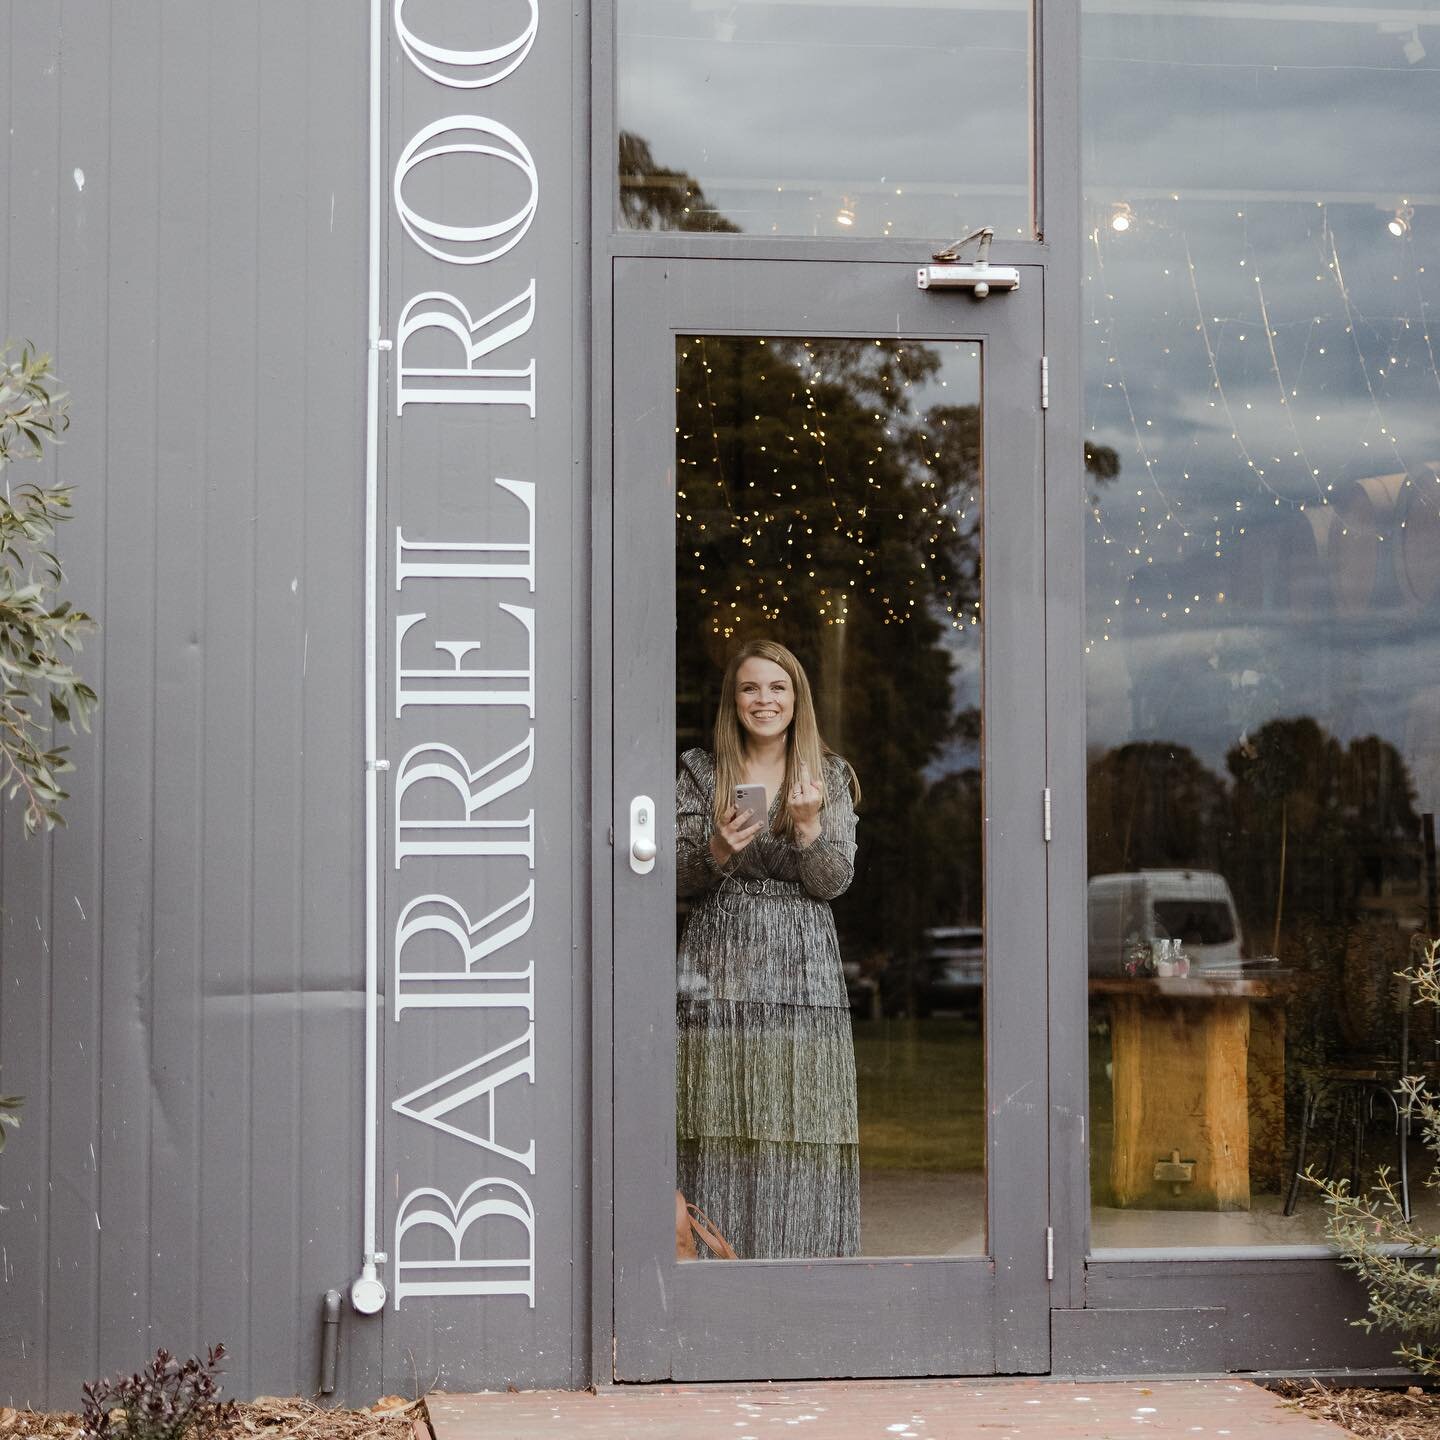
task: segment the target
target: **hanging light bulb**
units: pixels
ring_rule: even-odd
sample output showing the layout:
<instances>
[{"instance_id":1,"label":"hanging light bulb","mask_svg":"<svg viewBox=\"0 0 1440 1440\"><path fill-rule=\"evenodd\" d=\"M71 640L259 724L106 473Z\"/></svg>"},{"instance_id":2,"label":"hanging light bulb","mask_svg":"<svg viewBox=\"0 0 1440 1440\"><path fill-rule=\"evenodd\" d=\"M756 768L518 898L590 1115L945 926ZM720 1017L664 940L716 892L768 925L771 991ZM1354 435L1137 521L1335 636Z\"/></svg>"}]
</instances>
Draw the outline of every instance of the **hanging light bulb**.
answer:
<instances>
[{"instance_id":1,"label":"hanging light bulb","mask_svg":"<svg viewBox=\"0 0 1440 1440\"><path fill-rule=\"evenodd\" d=\"M835 217L836 223L842 227L849 228L855 224L855 215L852 198L848 196L842 196L841 206Z\"/></svg>"},{"instance_id":2,"label":"hanging light bulb","mask_svg":"<svg viewBox=\"0 0 1440 1440\"><path fill-rule=\"evenodd\" d=\"M1126 202L1116 202L1112 208L1110 223L1111 229L1119 233L1123 233L1129 230L1134 220L1134 213Z\"/></svg>"},{"instance_id":3,"label":"hanging light bulb","mask_svg":"<svg viewBox=\"0 0 1440 1440\"><path fill-rule=\"evenodd\" d=\"M1386 227L1390 234L1396 238L1403 238L1409 233L1414 213L1413 207L1402 203L1389 220Z\"/></svg>"}]
</instances>

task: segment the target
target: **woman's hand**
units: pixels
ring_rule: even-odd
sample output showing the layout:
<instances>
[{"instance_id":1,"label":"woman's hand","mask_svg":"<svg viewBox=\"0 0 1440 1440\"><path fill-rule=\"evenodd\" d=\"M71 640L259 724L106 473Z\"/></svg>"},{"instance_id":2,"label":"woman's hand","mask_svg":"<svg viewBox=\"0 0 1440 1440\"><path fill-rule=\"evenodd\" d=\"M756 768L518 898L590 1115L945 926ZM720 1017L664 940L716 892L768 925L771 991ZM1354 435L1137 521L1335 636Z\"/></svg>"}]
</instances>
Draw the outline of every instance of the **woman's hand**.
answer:
<instances>
[{"instance_id":1,"label":"woman's hand","mask_svg":"<svg viewBox=\"0 0 1440 1440\"><path fill-rule=\"evenodd\" d=\"M788 804L797 839L802 847L807 847L820 837L822 826L820 817L824 792L811 776L806 763L801 760L799 780L789 793Z\"/></svg>"},{"instance_id":2,"label":"woman's hand","mask_svg":"<svg viewBox=\"0 0 1440 1440\"><path fill-rule=\"evenodd\" d=\"M752 813L733 806L719 823L710 838L710 850L716 864L723 869L732 859L744 850L760 831L764 823L763 819L758 818L748 824L746 818Z\"/></svg>"}]
</instances>

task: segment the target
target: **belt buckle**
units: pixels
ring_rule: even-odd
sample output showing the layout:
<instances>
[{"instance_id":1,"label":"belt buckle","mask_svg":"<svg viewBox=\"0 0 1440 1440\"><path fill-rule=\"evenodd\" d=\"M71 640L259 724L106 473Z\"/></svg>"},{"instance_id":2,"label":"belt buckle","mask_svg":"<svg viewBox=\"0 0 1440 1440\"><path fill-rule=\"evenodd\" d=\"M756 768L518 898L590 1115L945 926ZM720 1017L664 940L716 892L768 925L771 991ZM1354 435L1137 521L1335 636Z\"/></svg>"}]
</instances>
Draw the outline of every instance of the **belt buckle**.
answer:
<instances>
[{"instance_id":1,"label":"belt buckle","mask_svg":"<svg viewBox=\"0 0 1440 1440\"><path fill-rule=\"evenodd\" d=\"M748 896L762 896L765 892L765 880L761 878L748 877L742 882L744 891Z\"/></svg>"}]
</instances>

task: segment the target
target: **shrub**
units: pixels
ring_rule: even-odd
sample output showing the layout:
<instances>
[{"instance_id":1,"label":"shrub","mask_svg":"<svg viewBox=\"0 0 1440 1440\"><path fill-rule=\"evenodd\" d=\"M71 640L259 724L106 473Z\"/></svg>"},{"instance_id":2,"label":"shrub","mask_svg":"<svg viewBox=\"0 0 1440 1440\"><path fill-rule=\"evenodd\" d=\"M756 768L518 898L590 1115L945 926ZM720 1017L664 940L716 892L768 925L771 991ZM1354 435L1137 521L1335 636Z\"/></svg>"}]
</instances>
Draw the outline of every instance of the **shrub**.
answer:
<instances>
[{"instance_id":1,"label":"shrub","mask_svg":"<svg viewBox=\"0 0 1440 1440\"><path fill-rule=\"evenodd\" d=\"M0 785L9 799L24 796L24 825L29 834L60 824L59 804L67 797L56 776L74 768L65 757L66 746L49 746L51 724L87 725L97 697L70 664L68 656L79 648L81 637L95 626L91 618L56 595L64 574L50 546L57 524L70 517L70 487L27 484L12 487L5 472L13 461L41 459L46 442L55 442L68 424L66 396L57 389L49 358L24 345L15 359L9 347L0 350L0 565Z\"/></svg>"},{"instance_id":2,"label":"shrub","mask_svg":"<svg viewBox=\"0 0 1440 1440\"><path fill-rule=\"evenodd\" d=\"M181 1363L164 1349L158 1349L153 1360L142 1371L83 1384L82 1434L88 1440L204 1440L234 1421L237 1411L235 1401L219 1402L221 1363L227 1353L222 1343L210 1347L204 1360L194 1355Z\"/></svg>"},{"instance_id":3,"label":"shrub","mask_svg":"<svg viewBox=\"0 0 1440 1440\"><path fill-rule=\"evenodd\" d=\"M1405 1221L1400 1195L1387 1167L1381 1166L1374 1185L1362 1194L1350 1194L1349 1181L1306 1176L1322 1190L1328 1211L1327 1230L1345 1265L1359 1276L1368 1294L1367 1314L1352 1323L1368 1331L1377 1328L1397 1334L1403 1340L1396 1355L1423 1375L1440 1375L1440 1277L1436 1268L1440 1239L1414 1220ZM1400 1086L1402 1106L1417 1126L1433 1164L1423 1184L1430 1189L1440 1189L1440 1101L1427 1090L1423 1076L1403 1077ZM1398 975L1414 986L1414 1003L1440 1006L1440 939L1416 944L1417 961Z\"/></svg>"}]
</instances>

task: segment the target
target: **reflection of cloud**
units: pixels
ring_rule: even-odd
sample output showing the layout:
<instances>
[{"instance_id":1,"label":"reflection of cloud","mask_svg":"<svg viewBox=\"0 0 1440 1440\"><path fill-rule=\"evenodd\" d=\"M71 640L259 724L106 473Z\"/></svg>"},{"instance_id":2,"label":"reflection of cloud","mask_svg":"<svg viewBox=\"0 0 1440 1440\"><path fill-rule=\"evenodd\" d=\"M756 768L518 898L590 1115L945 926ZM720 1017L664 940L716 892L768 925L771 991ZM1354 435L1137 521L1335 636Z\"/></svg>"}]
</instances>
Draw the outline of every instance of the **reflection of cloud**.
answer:
<instances>
[{"instance_id":1,"label":"reflection of cloud","mask_svg":"<svg viewBox=\"0 0 1440 1440\"><path fill-rule=\"evenodd\" d=\"M879 233L882 183L885 214L905 232L953 239L969 219L1011 233L1025 225L1028 160L1027 16L1022 9L1006 12L905 7L886 4L840 6L820 12L814 7L779 4L741 7L734 36L721 42L704 14L654 0L628 0L620 6L620 116L622 126L653 140L659 161L693 173L716 204L747 230L768 229L777 216L786 232L819 211L800 194L779 196L778 185L856 196L854 233ZM954 205L959 186L969 195L991 186L995 201L974 217ZM908 197L893 191L911 184Z\"/></svg>"},{"instance_id":2,"label":"reflection of cloud","mask_svg":"<svg viewBox=\"0 0 1440 1440\"><path fill-rule=\"evenodd\" d=\"M1266 52L1266 27L1199 28L1175 20L1126 37L1091 25L1089 50L1111 45L1126 64L1089 63L1090 203L1098 218L1116 198L1132 204L1137 223L1122 237L1100 226L1087 254L1086 432L1121 453L1122 475L1103 490L1087 544L1091 749L1135 738L1177 739L1217 767L1234 738L1272 718L1310 714L1343 740L1376 732L1402 749L1413 774L1428 775L1440 759L1440 737L1414 721L1421 689L1440 668L1440 607L1412 587L1410 604L1392 559L1404 542L1398 520L1355 502L1357 481L1410 470L1415 504L1435 504L1423 463L1440 455L1433 314L1440 305L1440 206L1424 201L1440 184L1416 102L1440 96L1433 69L1401 76L1399 52L1359 26L1286 26L1287 54ZM1246 68L1219 72L1143 61L1170 41L1185 41L1191 61L1230 60L1226 47L1249 36ZM1392 184L1398 198L1421 196L1410 236L1389 236L1381 197ZM1369 196L1355 203L1299 203L1285 193L1310 188L1320 197ZM1236 199L1187 197L1194 184L1233 190ZM1180 198L1142 197L1145 185Z\"/></svg>"},{"instance_id":3,"label":"reflection of cloud","mask_svg":"<svg viewBox=\"0 0 1440 1440\"><path fill-rule=\"evenodd\" d=\"M1090 140L1088 178L1163 185L1175 190L1208 186L1230 191L1316 188L1333 197L1340 191L1394 188L1435 191L1434 149L1423 117L1433 112L1438 91L1435 64L1410 65L1396 39L1364 20L1365 7L1347 7L1358 23L1209 18L1175 13L1161 18L1087 13L1083 25L1085 119Z\"/></svg>"},{"instance_id":4,"label":"reflection of cloud","mask_svg":"<svg viewBox=\"0 0 1440 1440\"><path fill-rule=\"evenodd\" d=\"M1376 733L1398 747L1414 775L1435 775L1440 764L1440 718L1426 727L1425 706L1436 690L1419 688L1440 672L1440 625L1421 616L1386 615L1338 619L1323 625L1251 611L1229 614L1223 624L1207 624L1188 629L1150 621L1134 623L1119 640L1094 646L1088 659L1088 745L1106 749L1134 739L1168 739L1192 748L1211 768L1222 768L1225 753L1244 730L1253 733L1268 719L1311 714L1342 741Z\"/></svg>"}]
</instances>

